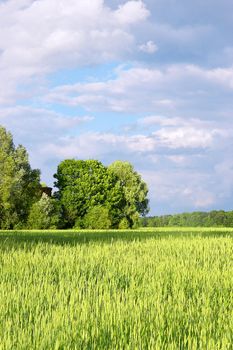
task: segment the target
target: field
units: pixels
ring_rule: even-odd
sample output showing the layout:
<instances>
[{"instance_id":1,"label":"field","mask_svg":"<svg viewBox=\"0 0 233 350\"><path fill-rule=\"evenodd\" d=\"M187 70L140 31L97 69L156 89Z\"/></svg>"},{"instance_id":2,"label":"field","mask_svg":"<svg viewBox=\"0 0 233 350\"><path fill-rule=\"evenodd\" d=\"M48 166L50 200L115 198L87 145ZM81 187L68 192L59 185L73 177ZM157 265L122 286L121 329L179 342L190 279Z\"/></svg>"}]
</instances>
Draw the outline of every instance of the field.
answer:
<instances>
[{"instance_id":1,"label":"field","mask_svg":"<svg viewBox=\"0 0 233 350\"><path fill-rule=\"evenodd\" d=\"M200 350L233 349L233 229L154 229L149 230L118 232L114 231L100 232L0 232L0 349L131 349L196 349Z\"/></svg>"}]
</instances>

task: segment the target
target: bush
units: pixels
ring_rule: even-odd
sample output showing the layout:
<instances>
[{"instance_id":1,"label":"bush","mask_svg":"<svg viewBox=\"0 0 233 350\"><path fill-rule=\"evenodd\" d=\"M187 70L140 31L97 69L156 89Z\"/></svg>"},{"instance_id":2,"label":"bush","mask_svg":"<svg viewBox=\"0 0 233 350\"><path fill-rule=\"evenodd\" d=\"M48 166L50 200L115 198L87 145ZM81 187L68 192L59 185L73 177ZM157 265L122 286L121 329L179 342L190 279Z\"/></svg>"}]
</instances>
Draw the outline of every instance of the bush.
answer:
<instances>
[{"instance_id":1,"label":"bush","mask_svg":"<svg viewBox=\"0 0 233 350\"><path fill-rule=\"evenodd\" d=\"M138 228L140 224L139 215L138 213L134 213L132 216L132 218L131 218L133 223L132 228L134 229Z\"/></svg>"},{"instance_id":2,"label":"bush","mask_svg":"<svg viewBox=\"0 0 233 350\"><path fill-rule=\"evenodd\" d=\"M75 224L73 228L76 229L83 229L84 228L84 224L82 218L78 217L75 222Z\"/></svg>"},{"instance_id":3,"label":"bush","mask_svg":"<svg viewBox=\"0 0 233 350\"><path fill-rule=\"evenodd\" d=\"M124 218L120 221L119 226L118 228L121 229L127 229L131 226L130 225L127 219L127 218Z\"/></svg>"},{"instance_id":4,"label":"bush","mask_svg":"<svg viewBox=\"0 0 233 350\"><path fill-rule=\"evenodd\" d=\"M109 229L111 226L111 221L109 215L109 211L106 207L100 206L96 206L91 209L88 212L84 217L82 221L82 224L80 225L80 221L78 220L79 225L87 229Z\"/></svg>"},{"instance_id":5,"label":"bush","mask_svg":"<svg viewBox=\"0 0 233 350\"><path fill-rule=\"evenodd\" d=\"M57 228L59 221L59 217L58 212L56 206L55 200L51 198L47 195L44 192L40 200L32 205L29 215L28 220L28 228L31 229L53 229Z\"/></svg>"}]
</instances>

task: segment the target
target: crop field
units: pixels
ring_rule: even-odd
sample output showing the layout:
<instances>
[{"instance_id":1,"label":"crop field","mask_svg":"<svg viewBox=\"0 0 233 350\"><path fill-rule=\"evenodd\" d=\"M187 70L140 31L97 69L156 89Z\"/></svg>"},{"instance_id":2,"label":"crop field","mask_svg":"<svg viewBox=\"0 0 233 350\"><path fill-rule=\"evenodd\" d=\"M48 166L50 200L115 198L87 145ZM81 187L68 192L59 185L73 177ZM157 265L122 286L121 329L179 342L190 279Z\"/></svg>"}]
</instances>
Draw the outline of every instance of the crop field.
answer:
<instances>
[{"instance_id":1,"label":"crop field","mask_svg":"<svg viewBox=\"0 0 233 350\"><path fill-rule=\"evenodd\" d=\"M97 231L93 232L77 231L36 231L0 232L0 349L101 349L141 349L195 349L202 350L233 349L233 229L159 229L136 231Z\"/></svg>"}]
</instances>

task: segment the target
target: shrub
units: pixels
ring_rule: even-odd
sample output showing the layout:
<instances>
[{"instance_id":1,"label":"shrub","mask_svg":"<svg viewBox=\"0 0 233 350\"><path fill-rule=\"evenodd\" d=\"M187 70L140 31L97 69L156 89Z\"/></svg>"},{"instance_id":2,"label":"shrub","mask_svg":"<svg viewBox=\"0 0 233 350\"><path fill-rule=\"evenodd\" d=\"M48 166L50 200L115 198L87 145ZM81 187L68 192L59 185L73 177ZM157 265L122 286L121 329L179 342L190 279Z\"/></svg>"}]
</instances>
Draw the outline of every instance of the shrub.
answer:
<instances>
[{"instance_id":1,"label":"shrub","mask_svg":"<svg viewBox=\"0 0 233 350\"><path fill-rule=\"evenodd\" d=\"M127 218L123 218L120 222L119 225L119 229L128 229L130 226L128 221Z\"/></svg>"},{"instance_id":2,"label":"shrub","mask_svg":"<svg viewBox=\"0 0 233 350\"><path fill-rule=\"evenodd\" d=\"M132 216L132 221L133 223L132 228L134 229L138 228L140 224L139 215L138 213L134 213Z\"/></svg>"},{"instance_id":3,"label":"shrub","mask_svg":"<svg viewBox=\"0 0 233 350\"><path fill-rule=\"evenodd\" d=\"M83 227L83 228L92 229L109 229L111 226L111 221L109 215L109 211L106 207L100 206L96 206L91 209L88 212L84 217L82 221Z\"/></svg>"},{"instance_id":4,"label":"shrub","mask_svg":"<svg viewBox=\"0 0 233 350\"><path fill-rule=\"evenodd\" d=\"M44 192L40 200L32 205L29 215L28 222L28 228L33 229L53 229L57 228L59 221L59 217L58 212L56 206L55 200L51 198L47 195Z\"/></svg>"},{"instance_id":5,"label":"shrub","mask_svg":"<svg viewBox=\"0 0 233 350\"><path fill-rule=\"evenodd\" d=\"M84 224L82 218L78 217L75 222L74 228L77 229L83 229L84 228Z\"/></svg>"}]
</instances>

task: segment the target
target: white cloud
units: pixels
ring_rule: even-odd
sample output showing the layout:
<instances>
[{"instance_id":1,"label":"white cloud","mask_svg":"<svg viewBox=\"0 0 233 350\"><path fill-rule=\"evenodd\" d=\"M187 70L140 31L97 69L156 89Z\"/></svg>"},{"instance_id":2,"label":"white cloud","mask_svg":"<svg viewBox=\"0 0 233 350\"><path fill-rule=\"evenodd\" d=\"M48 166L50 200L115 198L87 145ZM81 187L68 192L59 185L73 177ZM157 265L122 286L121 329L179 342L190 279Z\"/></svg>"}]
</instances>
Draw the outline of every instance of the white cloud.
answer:
<instances>
[{"instance_id":1,"label":"white cloud","mask_svg":"<svg viewBox=\"0 0 233 350\"><path fill-rule=\"evenodd\" d=\"M167 147L175 149L178 148L205 148L209 147L213 145L215 139L221 136L225 136L223 130L217 129L210 130L202 129L197 129L193 127L175 127L171 128L163 128L157 131L152 134L158 139L160 144Z\"/></svg>"},{"instance_id":2,"label":"white cloud","mask_svg":"<svg viewBox=\"0 0 233 350\"><path fill-rule=\"evenodd\" d=\"M155 53L158 49L157 45L152 41L150 41L146 42L146 43L139 46L139 50L146 53L151 54Z\"/></svg>"},{"instance_id":3,"label":"white cloud","mask_svg":"<svg viewBox=\"0 0 233 350\"><path fill-rule=\"evenodd\" d=\"M71 106L82 106L90 111L99 110L136 113L138 112L155 113L157 114L169 110L174 114L178 110L185 110L194 113L196 109L199 113L207 104L212 115L218 113L218 109L223 113L223 109L217 103L217 99L226 94L227 89L231 95L233 84L233 68L220 69L205 69L198 66L190 65L172 65L161 69L140 67L134 67L127 70L121 69L116 70L116 78L104 81L77 83L78 84L60 86L49 91L45 97L46 101L70 105ZM231 97L225 102L224 109L232 102ZM212 110L213 103L217 106Z\"/></svg>"},{"instance_id":4,"label":"white cloud","mask_svg":"<svg viewBox=\"0 0 233 350\"><path fill-rule=\"evenodd\" d=\"M71 117L42 108L36 108L20 106L13 107L9 107L0 109L0 124L4 126L12 132L18 140L24 140L24 143L29 144L33 147L33 144L41 147L44 141L46 143L50 140L55 140L67 133L69 134L75 130L79 130L83 124L90 122L95 118L91 116L75 116Z\"/></svg>"},{"instance_id":5,"label":"white cloud","mask_svg":"<svg viewBox=\"0 0 233 350\"><path fill-rule=\"evenodd\" d=\"M180 123L184 124L186 122L184 119L176 117L171 118L162 116L157 116L149 116L139 119L138 122L139 126L149 127L158 125L161 126L176 126L182 124Z\"/></svg>"},{"instance_id":6,"label":"white cloud","mask_svg":"<svg viewBox=\"0 0 233 350\"><path fill-rule=\"evenodd\" d=\"M190 170L184 171L174 167L167 171L161 168L156 171L146 170L142 170L142 174L145 181L148 183L150 191L151 205L153 209L153 213L157 215L161 213L165 213L169 214L175 212L183 212L193 210L207 210L217 204L219 200L219 193L220 187L216 181L215 188L211 188L207 185L216 177L212 174L206 174L196 169L191 171Z\"/></svg>"},{"instance_id":7,"label":"white cloud","mask_svg":"<svg viewBox=\"0 0 233 350\"><path fill-rule=\"evenodd\" d=\"M155 140L149 136L141 135L140 134L131 136L123 135L118 135L111 133L90 132L88 133L84 133L78 136L68 137L62 137L58 140L54 141L48 141L42 148L42 152L50 153L57 158L71 158L75 157L92 158L98 157L103 158L103 156L116 153L127 154L146 154L146 153L154 150L155 144Z\"/></svg>"},{"instance_id":8,"label":"white cloud","mask_svg":"<svg viewBox=\"0 0 233 350\"><path fill-rule=\"evenodd\" d=\"M69 116L42 108L37 108L21 106L0 108L0 124L7 128L13 135L15 144L23 144L28 150L30 157L30 162L34 168L38 168L42 170L42 178L51 185L53 184L53 179L52 177L55 172L58 161L62 160L51 145L60 144L60 147L67 146L64 141L69 139L70 135L82 132L85 127L85 124L90 123L94 118L88 115L84 116ZM64 153L64 157L68 157L70 153ZM79 152L76 148L76 157Z\"/></svg>"},{"instance_id":9,"label":"white cloud","mask_svg":"<svg viewBox=\"0 0 233 350\"><path fill-rule=\"evenodd\" d=\"M136 22L145 20L150 14L143 1L139 0L131 0L122 5L121 4L115 14L115 16L120 23L125 24L131 24L136 23Z\"/></svg>"},{"instance_id":10,"label":"white cloud","mask_svg":"<svg viewBox=\"0 0 233 350\"><path fill-rule=\"evenodd\" d=\"M183 148L203 148L203 149L216 146L220 139L225 140L229 139L232 135L233 127L229 125L227 126L215 121L208 121L195 118L189 118L156 116L147 116L149 117L142 118L138 120L138 128L144 127L147 130L151 131L155 128L159 129L151 133L162 147L167 147L172 149Z\"/></svg>"},{"instance_id":11,"label":"white cloud","mask_svg":"<svg viewBox=\"0 0 233 350\"><path fill-rule=\"evenodd\" d=\"M63 158L82 157L86 158L99 157L102 159L109 155L120 154L130 158L143 156L149 165L151 158L158 160L157 156L164 157L178 164L184 163L185 157L181 154L174 154L170 156L163 155L163 151L167 150L167 152L174 150L182 150L186 151L196 149L198 153L202 149L216 149L216 144L215 139L220 140L225 140L225 135L223 130L203 126L202 129L196 129L190 122L190 127L181 124L176 127L162 127L157 131L146 131L146 134L140 133L135 133L131 135L124 133L119 134L103 132L93 132L83 133L78 136L71 136L61 137L51 141L47 138L45 145L42 146L42 151L48 152L56 158Z\"/></svg>"},{"instance_id":12,"label":"white cloud","mask_svg":"<svg viewBox=\"0 0 233 350\"><path fill-rule=\"evenodd\" d=\"M103 63L124 57L136 48L135 38L131 29L131 24L135 25L146 19L149 13L142 1L129 1L114 11L107 7L103 0L69 0L68 4L66 0L43 0L35 1L31 0L19 1L9 0L0 4L0 21L1 25L0 40L0 70L1 74L0 93L0 102L8 102L18 97L16 89L19 83L30 83L35 77L66 67L79 67L85 65Z\"/></svg>"}]
</instances>

